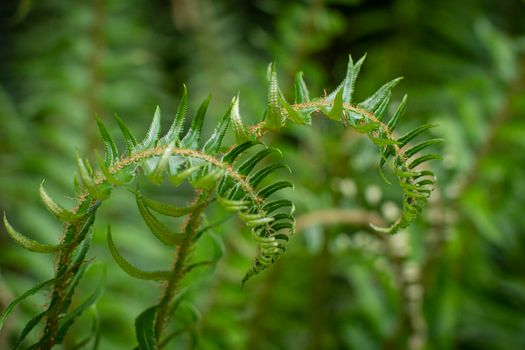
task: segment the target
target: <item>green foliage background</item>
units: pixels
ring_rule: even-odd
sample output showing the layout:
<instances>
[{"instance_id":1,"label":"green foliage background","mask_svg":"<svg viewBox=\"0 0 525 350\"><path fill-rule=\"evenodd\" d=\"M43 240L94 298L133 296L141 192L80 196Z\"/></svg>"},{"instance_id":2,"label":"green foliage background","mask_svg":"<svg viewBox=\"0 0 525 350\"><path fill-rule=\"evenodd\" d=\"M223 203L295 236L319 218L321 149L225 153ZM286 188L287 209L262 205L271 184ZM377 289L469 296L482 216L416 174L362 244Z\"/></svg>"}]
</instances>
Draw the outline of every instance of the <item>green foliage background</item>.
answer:
<instances>
[{"instance_id":1,"label":"green foliage background","mask_svg":"<svg viewBox=\"0 0 525 350\"><path fill-rule=\"evenodd\" d=\"M197 0L147 1L97 0L83 1L8 1L0 3L0 207L16 225L43 242L54 242L62 229L39 202L38 187L44 177L48 191L66 201L72 192L76 150L89 155L102 147L96 132L96 114L114 128L113 113L121 115L138 134L143 134L157 104L166 116L174 114L185 82L188 86L192 111L210 91L213 97L208 119L218 120L237 91L241 91L241 112L251 124L261 120L266 100L265 64L275 60L285 95L290 96L293 74L300 69L316 94L333 89L344 73L348 52L357 57L369 53L358 83L358 97L365 97L394 76L406 77L394 93L394 101L409 94L408 110L400 127L408 129L425 122L439 123L432 136L444 138L444 162L434 166L440 183L422 217L411 227L390 238L371 233L367 223L379 216L389 219L398 211L400 190L384 183L377 172L377 149L357 133L318 119L312 128L293 127L273 137L293 171L294 194L299 229L286 254L277 264L240 289L240 281L256 251L242 224L232 219L216 231L225 244L225 255L213 270L203 270L185 279L189 289L175 323L191 331L176 339L177 346L207 349L525 349L525 218L522 213L525 197L525 2L519 0L441 1L396 0L388 1L332 0L255 1ZM109 221L127 258L151 270L170 263L170 253L153 239L140 219L131 194L120 191L99 212L91 256L107 265L106 289L97 306L102 328L101 350L136 346L132 320L158 297L156 283L132 280L114 265L105 243L106 227ZM0 311L12 298L52 275L53 258L24 252L0 230ZM22 304L0 335L0 348L8 349L16 334L47 300L44 294ZM146 190L167 201L185 201L189 193L150 186ZM81 317L63 347L89 333L91 319ZM100 275L93 270L82 283L79 298L90 294ZM194 254L207 255L206 247Z\"/></svg>"}]
</instances>

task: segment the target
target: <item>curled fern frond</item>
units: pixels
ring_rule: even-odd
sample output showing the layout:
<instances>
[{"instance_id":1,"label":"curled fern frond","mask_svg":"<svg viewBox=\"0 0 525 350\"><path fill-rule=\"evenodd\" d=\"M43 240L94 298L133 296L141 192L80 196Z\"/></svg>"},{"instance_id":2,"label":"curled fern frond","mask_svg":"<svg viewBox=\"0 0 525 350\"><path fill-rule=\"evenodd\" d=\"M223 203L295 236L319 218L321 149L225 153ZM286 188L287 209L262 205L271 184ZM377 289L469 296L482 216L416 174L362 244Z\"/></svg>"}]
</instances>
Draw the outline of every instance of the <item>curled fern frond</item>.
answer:
<instances>
[{"instance_id":1,"label":"curled fern frond","mask_svg":"<svg viewBox=\"0 0 525 350\"><path fill-rule=\"evenodd\" d=\"M419 155L420 151L443 141L439 139L429 139L415 145L409 144L414 138L436 125L423 125L398 138L394 134L394 130L405 109L406 101L406 95L395 112L385 125L384 121L391 99L391 91L399 82L402 78L396 78L380 87L374 94L357 104L353 104L352 98L355 90L355 82L365 58L364 55L356 64L350 56L346 76L342 83L328 96L314 99L309 99L306 86L300 74L297 79L295 86L296 103L292 105L288 104L284 98L280 98L275 68L272 64L270 71L270 92L275 94L276 98L280 103L279 116L273 116L273 120L289 120L298 124L305 124L314 112L318 112L333 120L342 122L352 127L360 133L367 135L370 140L379 147L381 155L380 166L381 175L388 182L381 169L386 163L396 176L403 191L403 210L401 216L393 223L389 227L381 228L371 225L375 230L392 234L409 225L417 216L426 204L435 184L434 174L430 170L419 171L415 169L430 160L442 158L436 154ZM268 110L272 107L273 100L269 99Z\"/></svg>"},{"instance_id":2,"label":"curled fern frond","mask_svg":"<svg viewBox=\"0 0 525 350\"><path fill-rule=\"evenodd\" d=\"M224 176L218 186L218 202L228 210L238 211L240 217L251 230L255 240L258 244L259 252L251 267L243 279L243 285L250 278L268 267L280 258L286 250L286 245L295 228L295 221L292 216L293 206L289 206L287 212L278 211L285 206L271 206L268 198L281 189L294 186L289 181L277 181L259 189L258 186L264 177L284 166L269 165L251 174L256 165L268 155L276 150L265 147L261 150L238 165L235 161L239 155L257 144L255 142L249 141L236 147L224 156L223 160L231 163L236 170L248 179L247 183L244 187L229 176Z\"/></svg>"}]
</instances>

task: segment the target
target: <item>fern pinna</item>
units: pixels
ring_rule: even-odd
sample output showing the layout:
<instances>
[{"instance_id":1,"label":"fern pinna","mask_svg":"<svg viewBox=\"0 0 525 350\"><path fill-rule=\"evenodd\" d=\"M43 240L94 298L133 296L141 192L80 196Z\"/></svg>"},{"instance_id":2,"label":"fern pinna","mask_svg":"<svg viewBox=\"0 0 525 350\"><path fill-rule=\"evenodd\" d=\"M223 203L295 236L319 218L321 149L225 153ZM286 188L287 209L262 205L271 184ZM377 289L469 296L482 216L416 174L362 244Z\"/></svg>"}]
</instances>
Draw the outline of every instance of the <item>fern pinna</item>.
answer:
<instances>
[{"instance_id":1,"label":"fern pinna","mask_svg":"<svg viewBox=\"0 0 525 350\"><path fill-rule=\"evenodd\" d=\"M127 150L120 152L102 120L97 122L104 144L104 157L96 154L98 168L94 169L88 161L78 157L77 206L71 210L64 209L48 195L42 184L40 190L42 200L51 213L64 223L64 234L59 245L46 245L37 242L16 231L4 217L7 232L17 243L34 252L57 254L56 276L36 286L15 300L1 315L0 326L15 306L27 297L48 286L53 288L48 307L25 326L17 342L17 348L36 325L44 323L43 335L31 348L48 348L61 343L75 319L96 302L101 292L100 287L83 303L71 310L70 305L76 286L90 264L86 259L91 240L91 228L95 220L97 209L116 187L125 186L134 193L140 214L154 236L165 245L174 248L174 265L169 271L145 271L127 261L119 252L109 227L107 234L108 247L116 263L132 277L163 282L164 286L160 302L144 311L136 320L136 334L140 349L163 348L174 335L165 334L166 326L178 305L177 296L181 279L196 266L216 261L189 264L191 249L206 230L203 226L206 207L215 202L235 213L250 228L258 248L258 253L241 283L267 268L283 255L294 231L293 204L289 199L271 197L275 192L294 186L288 180L280 180L261 185L268 175L289 167L279 161L258 167L262 160L280 151L265 145L261 140L268 130L280 130L289 122L311 126L313 115L321 115L349 126L366 135L380 150L379 169L387 165L396 176L403 192L403 209L399 218L388 227L373 227L376 231L394 234L411 223L426 204L435 183L434 174L428 169L419 170L419 166L426 161L440 158L434 154L419 155L420 151L442 140L432 139L413 145L412 140L434 125L423 125L400 137L393 134L405 107L406 95L389 120L384 122L392 95L391 90L399 82L399 78L386 83L371 96L359 103L353 103L355 83L365 56L355 63L350 57L345 79L331 94L311 99L301 72L295 78L295 100L290 104L281 92L274 63L268 67L269 88L267 109L262 121L251 127L245 126L239 112L239 96L234 97L229 107L206 142L201 142L202 129L210 97L201 104L187 132L183 134L188 100L186 87L172 124L167 133L160 137L160 110L156 110L147 135L139 142L118 115L116 121L123 134ZM135 180L142 175L157 185L167 179L176 187L186 181L195 189L195 199L185 207L154 200L143 195L138 187L132 187ZM175 232L160 221L156 216L185 217L181 232ZM221 143L231 123L236 143L225 147ZM98 336L93 334L93 348L98 344ZM93 333L100 332L95 326Z\"/></svg>"}]
</instances>

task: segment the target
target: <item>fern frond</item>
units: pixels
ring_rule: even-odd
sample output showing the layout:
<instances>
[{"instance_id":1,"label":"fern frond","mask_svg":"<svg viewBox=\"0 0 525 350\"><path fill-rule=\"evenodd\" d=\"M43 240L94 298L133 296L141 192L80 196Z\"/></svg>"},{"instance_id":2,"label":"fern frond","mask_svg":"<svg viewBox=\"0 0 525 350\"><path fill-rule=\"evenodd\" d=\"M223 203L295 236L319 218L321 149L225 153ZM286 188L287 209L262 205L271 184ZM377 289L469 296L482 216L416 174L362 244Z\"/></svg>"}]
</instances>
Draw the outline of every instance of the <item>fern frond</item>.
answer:
<instances>
[{"instance_id":1,"label":"fern frond","mask_svg":"<svg viewBox=\"0 0 525 350\"><path fill-rule=\"evenodd\" d=\"M388 109L392 95L391 91L399 82L402 78L396 78L380 87L374 94L357 104L352 104L352 98L355 88L355 82L365 57L364 56L355 64L350 56L346 76L342 83L328 96L310 100L301 99L301 90L307 90L306 86L300 87L304 82L301 77L300 82L295 85L297 100L296 104L288 105L284 99L280 99L281 106L280 110L281 118L300 124L304 124L302 120L298 120L297 115L309 115L314 112L319 112L330 119L348 124L360 133L366 134L371 141L379 147L381 155L380 164L380 174L388 182L387 178L383 173L382 168L386 163L396 175L403 192L403 210L400 218L386 228L378 228L373 226L376 230L393 234L409 225L417 216L426 204L435 183L434 175L430 170L424 173L411 171L416 167L430 160L442 158L438 155L432 154L418 156L419 152L442 141L441 139L432 139L424 141L414 146L407 146L411 141L422 133L435 126L430 124L421 126L396 139L393 133L398 122L405 109L406 101L406 95L386 125L383 121ZM415 181L421 176L427 177L424 181ZM274 90L279 91L278 87Z\"/></svg>"}]
</instances>

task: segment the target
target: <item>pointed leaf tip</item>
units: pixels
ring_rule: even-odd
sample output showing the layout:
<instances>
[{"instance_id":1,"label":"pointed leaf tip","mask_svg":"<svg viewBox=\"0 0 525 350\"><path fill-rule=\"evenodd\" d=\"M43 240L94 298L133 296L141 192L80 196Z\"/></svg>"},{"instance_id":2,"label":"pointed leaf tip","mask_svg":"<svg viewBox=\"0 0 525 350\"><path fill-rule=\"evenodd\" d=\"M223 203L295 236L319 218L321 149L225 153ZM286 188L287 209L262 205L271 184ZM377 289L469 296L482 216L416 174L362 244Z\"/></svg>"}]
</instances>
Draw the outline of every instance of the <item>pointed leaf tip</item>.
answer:
<instances>
[{"instance_id":1,"label":"pointed leaf tip","mask_svg":"<svg viewBox=\"0 0 525 350\"><path fill-rule=\"evenodd\" d=\"M117 114L116 115L116 112L114 116L121 131L123 135L126 145L128 153L128 155L132 154L136 147L138 143L136 139L121 117Z\"/></svg>"},{"instance_id":2,"label":"pointed leaf tip","mask_svg":"<svg viewBox=\"0 0 525 350\"><path fill-rule=\"evenodd\" d=\"M303 72L301 71L296 74L295 79L294 85L295 97L295 103L298 104L304 103L310 101L309 92L305 82L303 78Z\"/></svg>"},{"instance_id":3,"label":"pointed leaf tip","mask_svg":"<svg viewBox=\"0 0 525 350\"><path fill-rule=\"evenodd\" d=\"M230 121L231 120L232 110L234 106L234 102L233 99L227 111L219 122L208 141L205 144L203 148L204 152L210 154L214 154L218 152L227 129Z\"/></svg>"},{"instance_id":4,"label":"pointed leaf tip","mask_svg":"<svg viewBox=\"0 0 525 350\"><path fill-rule=\"evenodd\" d=\"M104 150L105 164L108 166L112 165L118 158L118 150L116 145L114 141L102 120L97 116L96 121L100 134L103 140L104 146Z\"/></svg>"},{"instance_id":5,"label":"pointed leaf tip","mask_svg":"<svg viewBox=\"0 0 525 350\"><path fill-rule=\"evenodd\" d=\"M147 133L145 137L138 147L141 149L147 149L153 147L159 139L161 126L161 112L159 106L157 106L151 123Z\"/></svg>"},{"instance_id":6,"label":"pointed leaf tip","mask_svg":"<svg viewBox=\"0 0 525 350\"><path fill-rule=\"evenodd\" d=\"M7 219L5 212L4 213L4 225L8 234L10 235L12 239L23 247L30 251L40 253L53 253L57 252L61 249L62 245L54 245L42 244L27 237L13 228Z\"/></svg>"},{"instance_id":7,"label":"pointed leaf tip","mask_svg":"<svg viewBox=\"0 0 525 350\"><path fill-rule=\"evenodd\" d=\"M181 133L182 133L184 126L184 122L186 117L188 106L188 93L187 88L185 84L183 84L183 92L175 117L169 130L163 138L162 136L161 143L165 144L169 143L173 141L178 141Z\"/></svg>"},{"instance_id":8,"label":"pointed leaf tip","mask_svg":"<svg viewBox=\"0 0 525 350\"><path fill-rule=\"evenodd\" d=\"M43 180L40 185L40 196L42 201L45 205L48 210L54 215L61 220L65 222L71 222L76 220L80 217L78 215L72 212L67 210L58 204L49 196L45 190L44 185L45 180Z\"/></svg>"},{"instance_id":9,"label":"pointed leaf tip","mask_svg":"<svg viewBox=\"0 0 525 350\"><path fill-rule=\"evenodd\" d=\"M275 68L275 63L271 63L268 68L267 72L269 83L268 92L267 111L266 122L265 124L267 128L279 130L284 124L279 104L279 90L278 79L277 74Z\"/></svg>"},{"instance_id":10,"label":"pointed leaf tip","mask_svg":"<svg viewBox=\"0 0 525 350\"><path fill-rule=\"evenodd\" d=\"M243 123L242 118L240 114L240 110L239 106L240 102L240 92L232 100L231 115L230 116L235 135L237 145L243 143L249 140L250 136L248 131Z\"/></svg>"},{"instance_id":11,"label":"pointed leaf tip","mask_svg":"<svg viewBox=\"0 0 525 350\"><path fill-rule=\"evenodd\" d=\"M349 54L349 59L346 76L343 82L343 88L342 86L343 94L342 99L344 103L351 103L352 99L355 89L355 83L360 72L363 63L366 57L366 53L354 64L352 57Z\"/></svg>"},{"instance_id":12,"label":"pointed leaf tip","mask_svg":"<svg viewBox=\"0 0 525 350\"><path fill-rule=\"evenodd\" d=\"M201 104L193 121L187 133L181 141L183 146L193 149L197 149L199 145L201 138L202 131L207 110L212 97L211 93Z\"/></svg>"}]
</instances>

